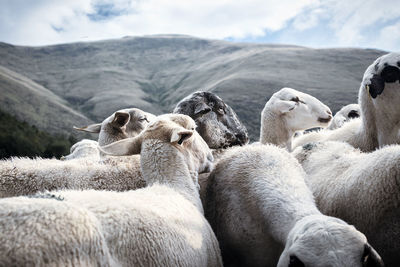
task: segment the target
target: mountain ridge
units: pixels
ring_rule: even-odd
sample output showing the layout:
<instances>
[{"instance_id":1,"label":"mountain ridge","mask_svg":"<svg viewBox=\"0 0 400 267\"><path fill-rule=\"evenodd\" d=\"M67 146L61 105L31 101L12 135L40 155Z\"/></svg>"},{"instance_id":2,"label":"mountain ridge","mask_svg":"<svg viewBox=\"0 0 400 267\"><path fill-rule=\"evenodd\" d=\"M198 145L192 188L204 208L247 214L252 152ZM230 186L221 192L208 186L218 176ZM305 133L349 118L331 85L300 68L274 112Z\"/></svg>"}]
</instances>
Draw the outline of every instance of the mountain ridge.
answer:
<instances>
[{"instance_id":1,"label":"mountain ridge","mask_svg":"<svg viewBox=\"0 0 400 267\"><path fill-rule=\"evenodd\" d=\"M311 94L330 106L333 111L337 111L341 106L357 101L358 88L365 70L375 59L386 52L373 49L345 48L327 48L319 49L288 45L239 43L177 35L155 35L90 42L84 42L36 47L16 46L0 42L0 66L23 76L46 89L59 98L59 102L86 118L85 122L100 121L118 109L129 107L137 107L155 114L170 112L178 101L187 95L198 90L207 90L215 92L231 105L248 128L253 141L258 140L261 111L265 103L274 92L286 86ZM51 120L51 124L60 125L65 123ZM1 94L7 90L0 84ZM62 125L63 131L67 131L69 127ZM12 111L18 113L18 107ZM78 120L75 124L84 123Z\"/></svg>"}]
</instances>

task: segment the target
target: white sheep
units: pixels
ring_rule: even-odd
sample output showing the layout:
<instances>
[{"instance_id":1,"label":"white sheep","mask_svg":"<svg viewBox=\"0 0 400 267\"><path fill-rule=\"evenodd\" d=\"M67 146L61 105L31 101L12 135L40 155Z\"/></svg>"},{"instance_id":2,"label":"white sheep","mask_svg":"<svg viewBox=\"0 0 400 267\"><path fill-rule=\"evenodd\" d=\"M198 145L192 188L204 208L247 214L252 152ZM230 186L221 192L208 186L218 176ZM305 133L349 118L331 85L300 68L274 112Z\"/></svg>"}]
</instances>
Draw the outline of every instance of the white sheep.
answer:
<instances>
[{"instance_id":1,"label":"white sheep","mask_svg":"<svg viewBox=\"0 0 400 267\"><path fill-rule=\"evenodd\" d=\"M34 198L18 197L0 200L0 266L117 266L111 257L100 222L96 216L85 208L62 200L59 196L51 194L41 194Z\"/></svg>"},{"instance_id":2,"label":"white sheep","mask_svg":"<svg viewBox=\"0 0 400 267\"><path fill-rule=\"evenodd\" d=\"M128 109L122 109L115 112L101 123L92 124L84 127L74 127L74 129L87 132L94 133L99 133L98 142L100 146L103 146L129 137L133 137L139 134L146 126L149 122L155 119L155 115L145 112L137 108L130 108Z\"/></svg>"},{"instance_id":3,"label":"white sheep","mask_svg":"<svg viewBox=\"0 0 400 267\"><path fill-rule=\"evenodd\" d=\"M60 160L70 160L80 158L85 158L90 157L94 160L100 160L100 151L98 148L98 142L93 140L85 139L84 139L80 141L71 146L70 150L70 154L66 156L62 156Z\"/></svg>"},{"instance_id":4,"label":"white sheep","mask_svg":"<svg viewBox=\"0 0 400 267\"><path fill-rule=\"evenodd\" d=\"M260 143L265 144L271 143L276 145L286 147L290 152L292 147L292 139L296 132L315 127L327 127L332 118L332 114L329 108L314 97L308 94L303 93L291 88L283 88L271 96L261 113Z\"/></svg>"},{"instance_id":5,"label":"white sheep","mask_svg":"<svg viewBox=\"0 0 400 267\"><path fill-rule=\"evenodd\" d=\"M61 161L54 159L44 159L14 158L0 161L0 198L24 195L30 195L39 192L52 190L73 189L89 189L119 191L123 191L132 190L144 187L146 184L143 178L140 167L140 155L134 155L130 157L105 157L99 161L96 161L91 158L82 158L66 161ZM169 115L164 115L168 118L185 127L187 122L179 117L172 117ZM164 114L158 117L163 118ZM204 149L208 149L207 145Z\"/></svg>"},{"instance_id":6,"label":"white sheep","mask_svg":"<svg viewBox=\"0 0 400 267\"><path fill-rule=\"evenodd\" d=\"M229 266L276 266L280 267L295 266L352 266L383 266L381 259L368 243L366 237L352 226L339 219L321 214L315 204L313 197L304 180L305 173L295 158L286 151L273 145L250 146L231 149L216 165L211 174L207 192L207 202L205 206L205 214L215 232L220 244L224 262Z\"/></svg>"},{"instance_id":7,"label":"white sheep","mask_svg":"<svg viewBox=\"0 0 400 267\"><path fill-rule=\"evenodd\" d=\"M99 190L104 189L120 191L124 191L144 187L145 183L141 175L139 157L138 155L132 156L132 159L117 158L113 157L100 157L100 152L98 148L98 142L91 140L84 139L72 146L70 155L65 156L61 159L68 161L60 161L53 159L44 159L14 158L0 161L0 198L22 195L28 195L47 190L66 189L95 189ZM135 108L131 108L117 111L101 123L87 126L79 129L91 132L99 132L99 142L104 145L110 142L116 141L135 136L140 133L149 122L156 117L151 114ZM104 172L108 178L104 178ZM131 178L136 176L136 180Z\"/></svg>"},{"instance_id":8,"label":"white sheep","mask_svg":"<svg viewBox=\"0 0 400 267\"><path fill-rule=\"evenodd\" d=\"M178 114L157 117L141 134L136 137L122 140L102 148L105 153L111 153L115 155L140 154L142 172L148 186L144 188L125 192L89 191L64 191L53 193L59 201L85 209L98 220L112 261L117 265L128 266L222 266L218 242L210 226L204 217L195 181L191 171L201 172L210 169L212 162L212 155L203 139L194 131L195 123L190 117ZM69 243L73 244L80 240L79 229L92 226L86 226L90 222L80 225L76 221L86 219L86 215L68 222L63 218L49 216L45 225L40 218L49 211L35 199L24 197L0 199L0 214L8 214L0 217L0 221L5 225L12 224L14 216L18 218L19 209L9 205L5 208L4 204L22 200L34 203L27 207L31 212L24 220L39 223L24 224L16 226L17 231L0 231L0 245L10 240L0 253L0 265L9 262L9 255L17 251L21 254L25 252L33 256L32 261L22 262L21 266L33 262L43 262L42 258L57 257L53 254L48 257L48 247L52 246L63 251L71 249ZM25 240L34 239L41 229L54 236L44 245L38 244L32 247L24 246ZM100 249L90 239L83 245L77 246L82 254L89 253L93 254ZM65 246L54 241L59 234L72 239ZM69 229L77 227L76 231L66 231L58 226L69 222ZM75 254L71 252L68 257L74 258ZM18 233L24 232L23 236Z\"/></svg>"},{"instance_id":9,"label":"white sheep","mask_svg":"<svg viewBox=\"0 0 400 267\"><path fill-rule=\"evenodd\" d=\"M148 113L136 108L130 108L128 109L122 109L115 112L101 123L94 124L79 128L74 126L73 128L77 130L93 133L99 133L98 142L93 141L86 139L84 139L74 144L70 149L70 154L61 158L61 160L68 160L85 157L90 157L94 160L98 160L102 156L98 149L98 145L103 146L122 139L135 136L141 132L149 122L156 117L152 114Z\"/></svg>"},{"instance_id":10,"label":"white sheep","mask_svg":"<svg viewBox=\"0 0 400 267\"><path fill-rule=\"evenodd\" d=\"M400 62L400 53L391 53L380 57L371 65L367 69L364 75L359 91L358 102L361 108L361 118L350 121L338 129L332 130L327 130L306 134L293 140L293 148L312 142L323 141L344 141L365 152L369 152L389 144L400 144L400 125L399 121L400 113L400 84Z\"/></svg>"},{"instance_id":11,"label":"white sheep","mask_svg":"<svg viewBox=\"0 0 400 267\"><path fill-rule=\"evenodd\" d=\"M29 195L47 190L76 189L86 189L107 190L124 191L144 187L145 183L141 176L139 156L135 155L130 159L112 157L99 161L94 160L90 157L81 158L65 161L61 161L54 159L44 159L14 158L0 161L0 198L24 195ZM131 177L137 177L135 180Z\"/></svg>"},{"instance_id":12,"label":"white sheep","mask_svg":"<svg viewBox=\"0 0 400 267\"><path fill-rule=\"evenodd\" d=\"M292 139L296 132L302 131L314 127L326 127L332 118L332 114L329 108L314 97L308 94L303 93L291 88L282 88L271 96L261 113L260 142L251 143L252 145L265 144L274 144L278 146L285 147L290 151ZM203 204L206 198L206 193L208 174L203 174L199 176L200 194ZM214 158L216 162L225 155L226 149L213 150Z\"/></svg>"},{"instance_id":13,"label":"white sheep","mask_svg":"<svg viewBox=\"0 0 400 267\"><path fill-rule=\"evenodd\" d=\"M338 217L355 226L366 235L371 244L380 254L388 266L397 266L400 261L400 222L400 145L387 146L370 153L364 153L343 142L328 141L321 143L311 143L295 149L292 153L298 160L307 174L306 182L316 198L317 207L325 214Z\"/></svg>"},{"instance_id":14,"label":"white sheep","mask_svg":"<svg viewBox=\"0 0 400 267\"><path fill-rule=\"evenodd\" d=\"M360 116L361 111L360 110L360 106L357 104L348 104L340 109L335 115L332 120L327 129L332 130L342 127L344 123L349 121L350 120L355 118L359 118Z\"/></svg>"}]
</instances>

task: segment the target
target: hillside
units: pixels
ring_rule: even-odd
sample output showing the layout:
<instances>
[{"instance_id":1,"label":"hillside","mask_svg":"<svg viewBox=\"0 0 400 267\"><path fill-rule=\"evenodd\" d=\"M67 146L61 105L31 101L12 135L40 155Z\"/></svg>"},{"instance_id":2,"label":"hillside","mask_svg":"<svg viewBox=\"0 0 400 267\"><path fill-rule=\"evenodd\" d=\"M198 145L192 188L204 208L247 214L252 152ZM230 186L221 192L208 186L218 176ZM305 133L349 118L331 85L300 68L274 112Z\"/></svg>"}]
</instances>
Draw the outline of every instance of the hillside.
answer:
<instances>
[{"instance_id":1,"label":"hillside","mask_svg":"<svg viewBox=\"0 0 400 267\"><path fill-rule=\"evenodd\" d=\"M2 109L24 121L36 126L41 129L53 134L58 133L67 134L71 134L71 127L76 124L83 125L90 123L91 121L83 115L68 107L68 103L47 89L25 77L4 67L0 66L0 101Z\"/></svg>"},{"instance_id":2,"label":"hillside","mask_svg":"<svg viewBox=\"0 0 400 267\"><path fill-rule=\"evenodd\" d=\"M67 137L58 135L54 136L39 130L34 126L29 125L28 123L19 121L14 117L0 110L0 159L8 158L12 156L43 157L50 158L55 157L59 158L63 155L69 154L70 146L76 142L77 140L71 136Z\"/></svg>"},{"instance_id":3,"label":"hillside","mask_svg":"<svg viewBox=\"0 0 400 267\"><path fill-rule=\"evenodd\" d=\"M260 112L272 93L284 86L292 87L316 96L336 111L343 105L356 102L359 85L366 67L385 52L376 50L348 48L344 49L315 49L285 45L248 44L202 39L187 36L167 35L157 35L141 37L127 37L120 39L86 43L78 43L39 47L24 47L0 43L0 88L1 92L0 105L6 105L18 117L38 116L62 132L72 125L86 124L85 120L99 121L118 109L128 107L137 107L156 114L172 111L175 104L183 97L196 90L211 90L219 95L232 106L249 130L252 140L258 139ZM49 97L19 97L29 91L30 86L10 85L3 82L10 73L22 76L48 93ZM57 103L58 107L49 112L56 117L47 117L49 113L38 114L36 109L23 113L24 107L28 105L35 107L44 105L48 111L51 103ZM37 124L40 129L50 127ZM8 98L4 99L3 92L7 92ZM19 99L12 99L13 95Z\"/></svg>"}]
</instances>

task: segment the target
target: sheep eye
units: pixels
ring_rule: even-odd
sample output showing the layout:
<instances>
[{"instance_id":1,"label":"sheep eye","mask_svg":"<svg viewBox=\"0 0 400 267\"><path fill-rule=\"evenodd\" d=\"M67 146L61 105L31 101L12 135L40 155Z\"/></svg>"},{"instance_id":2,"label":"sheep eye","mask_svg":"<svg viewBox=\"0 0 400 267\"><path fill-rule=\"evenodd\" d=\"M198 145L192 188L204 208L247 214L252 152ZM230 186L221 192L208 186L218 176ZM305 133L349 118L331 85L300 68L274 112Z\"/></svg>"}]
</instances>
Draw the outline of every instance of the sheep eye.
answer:
<instances>
[{"instance_id":1,"label":"sheep eye","mask_svg":"<svg viewBox=\"0 0 400 267\"><path fill-rule=\"evenodd\" d=\"M358 118L359 116L358 112L356 110L352 110L348 113L348 117L351 118Z\"/></svg>"},{"instance_id":2,"label":"sheep eye","mask_svg":"<svg viewBox=\"0 0 400 267\"><path fill-rule=\"evenodd\" d=\"M219 107L221 108L218 108L217 112L221 114L221 115L225 114L225 111L223 107Z\"/></svg>"},{"instance_id":3,"label":"sheep eye","mask_svg":"<svg viewBox=\"0 0 400 267\"><path fill-rule=\"evenodd\" d=\"M137 120L141 122L143 121L145 121L149 122L147 118L145 117L141 118Z\"/></svg>"},{"instance_id":4,"label":"sheep eye","mask_svg":"<svg viewBox=\"0 0 400 267\"><path fill-rule=\"evenodd\" d=\"M296 102L300 102L300 99L296 96L297 97L293 97L290 101Z\"/></svg>"},{"instance_id":5,"label":"sheep eye","mask_svg":"<svg viewBox=\"0 0 400 267\"><path fill-rule=\"evenodd\" d=\"M304 263L296 256L291 254L289 263L288 267L305 267Z\"/></svg>"}]
</instances>

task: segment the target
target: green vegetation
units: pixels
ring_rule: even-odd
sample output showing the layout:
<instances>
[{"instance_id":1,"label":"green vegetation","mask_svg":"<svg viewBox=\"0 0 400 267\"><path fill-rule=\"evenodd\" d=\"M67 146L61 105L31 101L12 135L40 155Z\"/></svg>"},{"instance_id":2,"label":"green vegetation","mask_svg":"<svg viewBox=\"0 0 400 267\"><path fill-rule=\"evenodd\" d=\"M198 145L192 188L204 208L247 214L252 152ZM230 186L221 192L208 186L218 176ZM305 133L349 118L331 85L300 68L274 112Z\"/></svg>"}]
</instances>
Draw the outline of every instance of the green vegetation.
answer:
<instances>
[{"instance_id":1,"label":"green vegetation","mask_svg":"<svg viewBox=\"0 0 400 267\"><path fill-rule=\"evenodd\" d=\"M69 147L77 141L74 137L71 136L67 138L65 136L59 135L54 136L39 130L34 126L29 125L28 123L19 121L14 117L0 110L0 158L7 158L13 156L41 157L48 158L56 157L57 158L69 153Z\"/></svg>"}]
</instances>

